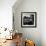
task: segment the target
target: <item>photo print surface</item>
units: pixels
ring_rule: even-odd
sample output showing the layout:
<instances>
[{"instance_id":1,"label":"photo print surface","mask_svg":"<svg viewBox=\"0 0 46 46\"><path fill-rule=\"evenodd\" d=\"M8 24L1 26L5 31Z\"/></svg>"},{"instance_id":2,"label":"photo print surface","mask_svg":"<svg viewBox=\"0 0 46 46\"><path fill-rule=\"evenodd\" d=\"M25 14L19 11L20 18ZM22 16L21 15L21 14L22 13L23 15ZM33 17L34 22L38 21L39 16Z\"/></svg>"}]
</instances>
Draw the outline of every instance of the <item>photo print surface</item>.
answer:
<instances>
[{"instance_id":1,"label":"photo print surface","mask_svg":"<svg viewBox=\"0 0 46 46\"><path fill-rule=\"evenodd\" d=\"M36 12L22 12L21 15L21 27L36 27Z\"/></svg>"}]
</instances>

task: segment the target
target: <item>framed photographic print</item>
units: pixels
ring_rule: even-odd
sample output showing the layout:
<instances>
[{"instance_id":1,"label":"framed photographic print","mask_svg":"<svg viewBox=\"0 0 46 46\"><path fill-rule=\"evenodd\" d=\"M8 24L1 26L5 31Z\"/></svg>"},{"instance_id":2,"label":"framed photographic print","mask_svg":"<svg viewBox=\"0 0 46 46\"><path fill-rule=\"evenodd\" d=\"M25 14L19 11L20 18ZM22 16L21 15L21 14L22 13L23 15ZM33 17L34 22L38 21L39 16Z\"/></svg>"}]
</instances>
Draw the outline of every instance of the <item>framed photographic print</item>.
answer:
<instances>
[{"instance_id":1,"label":"framed photographic print","mask_svg":"<svg viewBox=\"0 0 46 46\"><path fill-rule=\"evenodd\" d=\"M37 26L36 22L37 24L37 13L35 12L21 12L21 27L36 27Z\"/></svg>"}]
</instances>

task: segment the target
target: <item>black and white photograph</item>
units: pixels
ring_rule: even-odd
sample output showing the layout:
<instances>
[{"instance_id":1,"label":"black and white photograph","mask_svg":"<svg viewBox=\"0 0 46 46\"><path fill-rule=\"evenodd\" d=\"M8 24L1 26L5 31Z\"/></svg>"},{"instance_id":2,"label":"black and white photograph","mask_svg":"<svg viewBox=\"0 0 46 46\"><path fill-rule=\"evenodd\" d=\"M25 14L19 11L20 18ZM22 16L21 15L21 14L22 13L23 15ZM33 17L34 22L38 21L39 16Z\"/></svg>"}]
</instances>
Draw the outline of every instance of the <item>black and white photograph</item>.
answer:
<instances>
[{"instance_id":1,"label":"black and white photograph","mask_svg":"<svg viewBox=\"0 0 46 46\"><path fill-rule=\"evenodd\" d=\"M21 15L21 27L36 27L36 12L22 12Z\"/></svg>"}]
</instances>

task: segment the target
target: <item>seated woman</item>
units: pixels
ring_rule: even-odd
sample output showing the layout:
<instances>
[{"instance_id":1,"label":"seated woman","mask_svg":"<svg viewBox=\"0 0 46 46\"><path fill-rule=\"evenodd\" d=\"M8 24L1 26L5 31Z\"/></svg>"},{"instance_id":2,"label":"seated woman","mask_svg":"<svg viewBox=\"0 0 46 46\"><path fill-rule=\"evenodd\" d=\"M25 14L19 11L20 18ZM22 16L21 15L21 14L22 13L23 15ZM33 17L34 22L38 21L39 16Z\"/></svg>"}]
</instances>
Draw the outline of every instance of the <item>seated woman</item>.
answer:
<instances>
[{"instance_id":1,"label":"seated woman","mask_svg":"<svg viewBox=\"0 0 46 46\"><path fill-rule=\"evenodd\" d=\"M22 33L17 33L16 32L15 37L16 46L22 46Z\"/></svg>"}]
</instances>

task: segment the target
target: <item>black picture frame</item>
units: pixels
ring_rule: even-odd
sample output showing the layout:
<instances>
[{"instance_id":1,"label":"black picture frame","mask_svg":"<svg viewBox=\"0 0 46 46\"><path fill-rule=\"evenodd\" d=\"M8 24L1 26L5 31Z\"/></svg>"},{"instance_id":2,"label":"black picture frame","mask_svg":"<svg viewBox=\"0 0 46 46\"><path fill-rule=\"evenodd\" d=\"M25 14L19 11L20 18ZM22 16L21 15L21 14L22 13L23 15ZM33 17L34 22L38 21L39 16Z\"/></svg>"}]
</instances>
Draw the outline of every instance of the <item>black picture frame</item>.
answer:
<instances>
[{"instance_id":1,"label":"black picture frame","mask_svg":"<svg viewBox=\"0 0 46 46\"><path fill-rule=\"evenodd\" d=\"M21 27L24 28L30 27L33 28L37 27L37 12L21 12Z\"/></svg>"}]
</instances>

